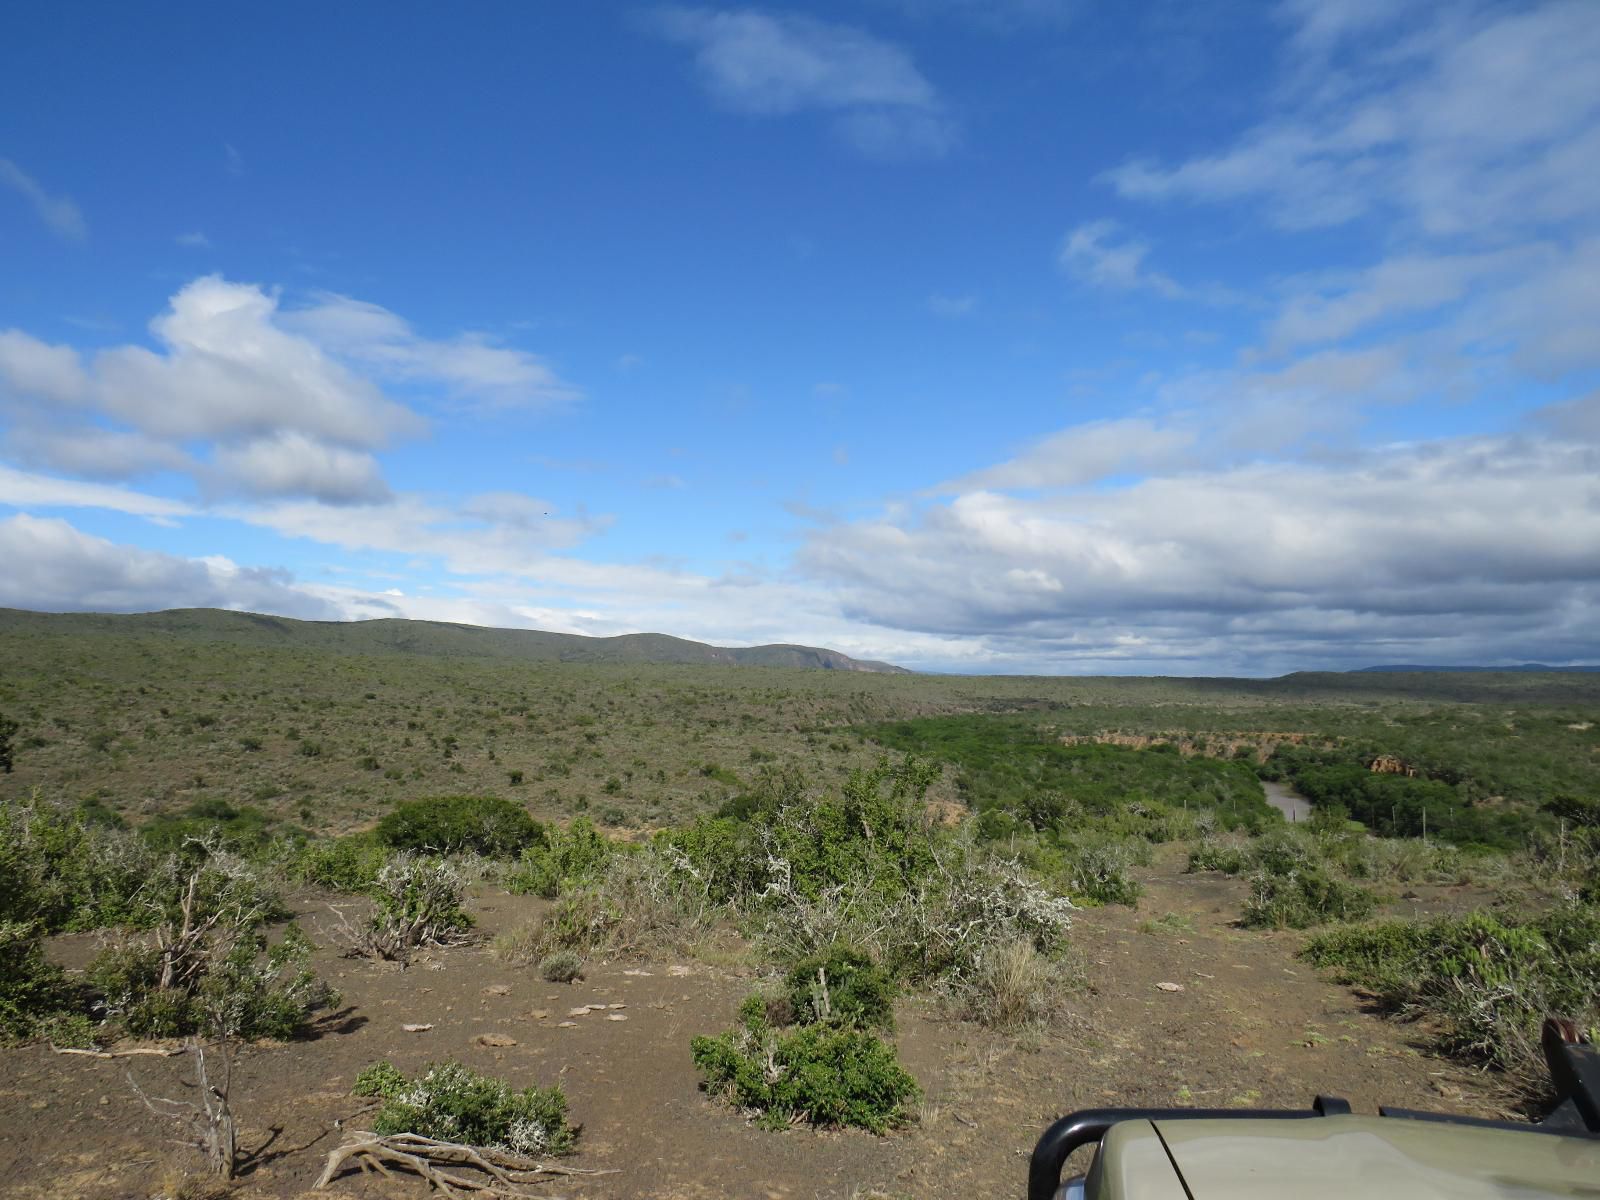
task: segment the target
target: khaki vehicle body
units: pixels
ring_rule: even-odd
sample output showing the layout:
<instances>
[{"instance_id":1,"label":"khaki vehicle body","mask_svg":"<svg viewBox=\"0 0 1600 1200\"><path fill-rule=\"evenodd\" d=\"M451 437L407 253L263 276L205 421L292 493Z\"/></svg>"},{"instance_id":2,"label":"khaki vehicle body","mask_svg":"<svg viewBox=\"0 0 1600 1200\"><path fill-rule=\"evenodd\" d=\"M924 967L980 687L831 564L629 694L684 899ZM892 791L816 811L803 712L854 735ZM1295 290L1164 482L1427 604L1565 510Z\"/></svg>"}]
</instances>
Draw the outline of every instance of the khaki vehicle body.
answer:
<instances>
[{"instance_id":1,"label":"khaki vehicle body","mask_svg":"<svg viewBox=\"0 0 1600 1200\"><path fill-rule=\"evenodd\" d=\"M1304 1121L1212 1120L1123 1121L1106 1133L1083 1191L1087 1200L1349 1200L1350 1196L1378 1200L1449 1197L1455 1200L1600 1196L1600 1141L1583 1137L1349 1115Z\"/></svg>"},{"instance_id":2,"label":"khaki vehicle body","mask_svg":"<svg viewBox=\"0 0 1600 1200\"><path fill-rule=\"evenodd\" d=\"M1041 1135L1029 1164L1028 1200L1412 1200L1529 1200L1600 1199L1600 1051L1572 1021L1555 1015L1546 1020L1540 1035L1556 1103L1539 1123L1530 1125L1383 1107L1377 1117L1355 1115L1345 1100L1319 1095L1309 1108L1291 1110L1089 1109L1063 1116ZM1062 1170L1074 1151L1092 1145L1098 1147L1089 1174L1062 1182Z\"/></svg>"}]
</instances>

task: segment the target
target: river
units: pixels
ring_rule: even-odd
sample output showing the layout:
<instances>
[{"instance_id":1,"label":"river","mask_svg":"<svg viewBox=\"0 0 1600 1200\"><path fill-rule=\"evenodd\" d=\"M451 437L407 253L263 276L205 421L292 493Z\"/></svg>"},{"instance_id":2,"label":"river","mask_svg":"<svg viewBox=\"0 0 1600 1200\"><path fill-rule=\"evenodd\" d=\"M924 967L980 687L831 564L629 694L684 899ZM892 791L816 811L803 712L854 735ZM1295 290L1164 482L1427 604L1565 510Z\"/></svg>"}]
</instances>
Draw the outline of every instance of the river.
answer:
<instances>
[{"instance_id":1,"label":"river","mask_svg":"<svg viewBox=\"0 0 1600 1200\"><path fill-rule=\"evenodd\" d=\"M1311 809L1311 802L1284 783L1264 780L1262 783L1268 802L1282 813L1288 821L1294 822L1309 817Z\"/></svg>"}]
</instances>

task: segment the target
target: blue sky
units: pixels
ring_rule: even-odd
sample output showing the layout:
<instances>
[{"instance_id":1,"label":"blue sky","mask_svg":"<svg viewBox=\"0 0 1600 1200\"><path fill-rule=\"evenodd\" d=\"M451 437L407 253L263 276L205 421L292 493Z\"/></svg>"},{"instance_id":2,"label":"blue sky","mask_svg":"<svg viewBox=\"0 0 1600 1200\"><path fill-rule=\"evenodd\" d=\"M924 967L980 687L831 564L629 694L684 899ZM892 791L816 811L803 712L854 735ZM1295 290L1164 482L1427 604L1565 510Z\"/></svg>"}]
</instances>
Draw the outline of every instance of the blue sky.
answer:
<instances>
[{"instance_id":1,"label":"blue sky","mask_svg":"<svg viewBox=\"0 0 1600 1200\"><path fill-rule=\"evenodd\" d=\"M0 48L0 585L0 606L125 611L208 604L331 619L396 615L607 634L650 628L721 643L806 641L931 670L1256 674L1391 661L1593 661L1600 626L1600 9L1591 3L1093 3L1089 0L861 0L788 6L285 4L255 9L62 3L7 13Z\"/></svg>"}]
</instances>

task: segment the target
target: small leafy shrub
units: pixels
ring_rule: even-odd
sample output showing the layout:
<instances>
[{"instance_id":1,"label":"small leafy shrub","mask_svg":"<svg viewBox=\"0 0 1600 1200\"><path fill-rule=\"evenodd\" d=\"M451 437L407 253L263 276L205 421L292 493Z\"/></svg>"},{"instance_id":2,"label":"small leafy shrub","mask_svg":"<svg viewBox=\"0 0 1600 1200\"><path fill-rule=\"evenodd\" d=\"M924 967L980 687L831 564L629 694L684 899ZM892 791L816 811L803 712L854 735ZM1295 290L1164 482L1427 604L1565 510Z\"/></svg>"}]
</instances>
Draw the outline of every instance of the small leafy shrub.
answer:
<instances>
[{"instance_id":1,"label":"small leafy shrub","mask_svg":"<svg viewBox=\"0 0 1600 1200\"><path fill-rule=\"evenodd\" d=\"M1243 873L1249 866L1249 855L1244 847L1208 839L1204 839L1190 849L1186 871L1190 873L1205 871L1217 871L1231 876Z\"/></svg>"},{"instance_id":2,"label":"small leafy shrub","mask_svg":"<svg viewBox=\"0 0 1600 1200\"><path fill-rule=\"evenodd\" d=\"M547 982L569 983L582 978L583 958L572 951L558 951L544 957L540 962L538 967L540 974Z\"/></svg>"},{"instance_id":3,"label":"small leafy shrub","mask_svg":"<svg viewBox=\"0 0 1600 1200\"><path fill-rule=\"evenodd\" d=\"M446 796L402 803L380 821L375 831L380 840L395 849L441 854L473 852L489 857L506 858L543 840L544 830L520 805L497 797L479 796Z\"/></svg>"},{"instance_id":4,"label":"small leafy shrub","mask_svg":"<svg viewBox=\"0 0 1600 1200\"><path fill-rule=\"evenodd\" d=\"M793 966L786 978L787 999L794 1021L870 1029L893 1030L893 1005L896 989L892 978L866 954L847 946L835 946L825 954L810 957Z\"/></svg>"},{"instance_id":5,"label":"small leafy shrub","mask_svg":"<svg viewBox=\"0 0 1600 1200\"><path fill-rule=\"evenodd\" d=\"M1284 874L1260 874L1252 879L1251 892L1244 905L1243 922L1248 928L1303 929L1333 921L1358 921L1370 916L1377 904L1377 897L1368 889L1337 879L1314 866Z\"/></svg>"},{"instance_id":6,"label":"small leafy shrub","mask_svg":"<svg viewBox=\"0 0 1600 1200\"><path fill-rule=\"evenodd\" d=\"M313 973L308 964L315 947L297 925L290 923L277 944L269 946L261 933L240 939L231 950L207 975L196 996L202 1020L201 1028L215 1036L285 1040L295 1035L315 1012L338 1003L338 993Z\"/></svg>"},{"instance_id":7,"label":"small leafy shrub","mask_svg":"<svg viewBox=\"0 0 1600 1200\"><path fill-rule=\"evenodd\" d=\"M855 1028L818 1025L800 1026L779 1032L768 1023L765 1000L756 994L741 1006L739 1024L731 1031L715 1036L696 1036L691 1043L692 1060L705 1077L705 1088L754 1113L761 1127L780 1130L800 1120L821 1126L856 1126L879 1134L910 1121L910 1107L921 1094L915 1081L899 1064L893 1046L871 1033Z\"/></svg>"},{"instance_id":8,"label":"small leafy shrub","mask_svg":"<svg viewBox=\"0 0 1600 1200\"><path fill-rule=\"evenodd\" d=\"M502 1079L481 1075L455 1061L432 1065L414 1078L408 1078L387 1061L379 1061L358 1074L354 1093L382 1100L371 1127L379 1135L407 1133L474 1146L496 1148L530 1156L566 1154L573 1148L578 1132L566 1122L567 1102L561 1087L514 1089Z\"/></svg>"},{"instance_id":9,"label":"small leafy shrub","mask_svg":"<svg viewBox=\"0 0 1600 1200\"><path fill-rule=\"evenodd\" d=\"M145 823L139 830L139 837L157 852L186 853L192 844L198 842L221 846L236 853L248 854L269 840L276 822L267 814L251 805L237 806L221 799L204 799L195 802L180 812L161 815Z\"/></svg>"},{"instance_id":10,"label":"small leafy shrub","mask_svg":"<svg viewBox=\"0 0 1600 1200\"><path fill-rule=\"evenodd\" d=\"M505 873L502 882L507 891L517 894L534 894L553 899L564 891L589 883L600 876L612 855L617 852L612 842L599 833L587 818L581 816L574 819L566 829L555 826L547 827L541 840L523 850L517 863Z\"/></svg>"}]
</instances>

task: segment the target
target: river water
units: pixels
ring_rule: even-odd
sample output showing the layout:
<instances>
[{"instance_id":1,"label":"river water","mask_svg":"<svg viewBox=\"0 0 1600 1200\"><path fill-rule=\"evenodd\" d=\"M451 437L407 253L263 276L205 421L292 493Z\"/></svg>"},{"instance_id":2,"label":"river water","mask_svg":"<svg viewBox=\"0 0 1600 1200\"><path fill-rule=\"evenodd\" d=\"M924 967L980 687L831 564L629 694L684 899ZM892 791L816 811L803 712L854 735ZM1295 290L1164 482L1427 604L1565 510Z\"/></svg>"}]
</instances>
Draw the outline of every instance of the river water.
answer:
<instances>
[{"instance_id":1,"label":"river water","mask_svg":"<svg viewBox=\"0 0 1600 1200\"><path fill-rule=\"evenodd\" d=\"M1282 813L1290 822L1307 819L1311 810L1311 802L1284 783L1272 781L1262 781L1268 802Z\"/></svg>"}]
</instances>

